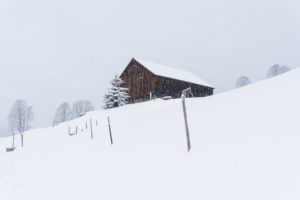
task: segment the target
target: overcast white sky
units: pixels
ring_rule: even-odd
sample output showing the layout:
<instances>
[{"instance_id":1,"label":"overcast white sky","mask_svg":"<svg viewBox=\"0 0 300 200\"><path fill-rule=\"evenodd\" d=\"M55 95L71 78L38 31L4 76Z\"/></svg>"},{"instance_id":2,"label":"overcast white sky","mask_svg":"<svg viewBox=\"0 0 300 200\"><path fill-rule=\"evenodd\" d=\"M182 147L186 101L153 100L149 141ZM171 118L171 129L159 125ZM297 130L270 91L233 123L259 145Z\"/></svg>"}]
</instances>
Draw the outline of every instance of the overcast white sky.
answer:
<instances>
[{"instance_id":1,"label":"overcast white sky","mask_svg":"<svg viewBox=\"0 0 300 200\"><path fill-rule=\"evenodd\" d=\"M25 99L34 106L35 116L34 127L45 127L50 125L57 106L64 101L72 103L79 99L89 99L99 108L102 104L103 95L113 74L119 71L126 66L132 57L136 57L179 68L192 72L215 86L217 92L225 91L233 88L239 75L247 75L254 81L263 79L269 66L275 63L286 64L293 68L300 66L300 0L294 0L169 0L104 0L0 0L0 60L1 76L0 81L1 101L0 126L5 126L8 113L12 105L17 98Z\"/></svg>"}]
</instances>

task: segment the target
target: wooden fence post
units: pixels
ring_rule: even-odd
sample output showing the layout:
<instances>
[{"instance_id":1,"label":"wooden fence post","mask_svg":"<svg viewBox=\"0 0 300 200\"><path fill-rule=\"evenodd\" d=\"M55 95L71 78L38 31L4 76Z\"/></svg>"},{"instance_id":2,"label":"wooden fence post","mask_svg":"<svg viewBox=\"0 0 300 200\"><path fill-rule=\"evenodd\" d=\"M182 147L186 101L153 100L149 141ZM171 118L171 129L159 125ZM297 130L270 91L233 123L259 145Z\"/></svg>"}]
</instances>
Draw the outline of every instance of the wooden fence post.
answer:
<instances>
[{"instance_id":1,"label":"wooden fence post","mask_svg":"<svg viewBox=\"0 0 300 200\"><path fill-rule=\"evenodd\" d=\"M75 133L71 133L71 130L69 129L71 129L69 125L68 130L68 134L71 136L76 135L78 132L78 127L76 125L76 128Z\"/></svg>"},{"instance_id":2,"label":"wooden fence post","mask_svg":"<svg viewBox=\"0 0 300 200\"><path fill-rule=\"evenodd\" d=\"M13 131L13 139L12 148L15 148L15 133Z\"/></svg>"},{"instance_id":3,"label":"wooden fence post","mask_svg":"<svg viewBox=\"0 0 300 200\"><path fill-rule=\"evenodd\" d=\"M92 119L90 119L90 123L91 135L91 139L93 139L93 130L92 123Z\"/></svg>"},{"instance_id":4,"label":"wooden fence post","mask_svg":"<svg viewBox=\"0 0 300 200\"><path fill-rule=\"evenodd\" d=\"M111 146L113 143L113 141L111 129L110 120L108 116L108 120L109 130L110 138Z\"/></svg>"},{"instance_id":5,"label":"wooden fence post","mask_svg":"<svg viewBox=\"0 0 300 200\"><path fill-rule=\"evenodd\" d=\"M21 135L21 146L24 147L24 137L22 132Z\"/></svg>"},{"instance_id":6,"label":"wooden fence post","mask_svg":"<svg viewBox=\"0 0 300 200\"><path fill-rule=\"evenodd\" d=\"M185 98L185 94L182 94L182 104L184 117L185 123L186 134L187 140L187 144L188 152L189 152L191 148L190 137L188 123L186 109Z\"/></svg>"}]
</instances>

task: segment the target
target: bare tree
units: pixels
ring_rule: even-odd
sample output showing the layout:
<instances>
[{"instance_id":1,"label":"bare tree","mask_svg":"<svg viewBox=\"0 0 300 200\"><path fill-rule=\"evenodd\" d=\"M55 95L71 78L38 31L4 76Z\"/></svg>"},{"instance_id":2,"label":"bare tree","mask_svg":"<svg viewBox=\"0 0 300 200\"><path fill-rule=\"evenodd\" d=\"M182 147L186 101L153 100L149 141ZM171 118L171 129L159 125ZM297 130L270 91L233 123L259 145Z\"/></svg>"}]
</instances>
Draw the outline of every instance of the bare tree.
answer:
<instances>
[{"instance_id":1,"label":"bare tree","mask_svg":"<svg viewBox=\"0 0 300 200\"><path fill-rule=\"evenodd\" d=\"M85 114L90 111L93 111L94 110L94 106L93 105L90 101L86 100L85 101L81 100L79 101L78 101L74 103L72 108L73 118L76 118L81 116Z\"/></svg>"},{"instance_id":2,"label":"bare tree","mask_svg":"<svg viewBox=\"0 0 300 200\"><path fill-rule=\"evenodd\" d=\"M69 103L65 102L60 105L59 106L56 111L53 122L53 125L56 125L63 122L67 121L71 119L71 109Z\"/></svg>"},{"instance_id":3,"label":"bare tree","mask_svg":"<svg viewBox=\"0 0 300 200\"><path fill-rule=\"evenodd\" d=\"M21 134L21 140L22 146L24 145L23 134L24 132L29 130L31 127L30 128L30 123L33 119L34 115L33 116L33 111L32 106L28 106L26 101L24 100L17 100L14 104L8 117L8 122L13 135L14 137L15 133L20 134Z\"/></svg>"},{"instance_id":4,"label":"bare tree","mask_svg":"<svg viewBox=\"0 0 300 200\"><path fill-rule=\"evenodd\" d=\"M269 69L267 74L267 78L269 78L285 73L291 70L290 69L290 68L284 65L274 64L276 65L272 65Z\"/></svg>"},{"instance_id":5,"label":"bare tree","mask_svg":"<svg viewBox=\"0 0 300 200\"><path fill-rule=\"evenodd\" d=\"M251 80L246 76L243 76L239 77L236 83L236 88L237 88L243 87L249 84L251 84Z\"/></svg>"},{"instance_id":6,"label":"bare tree","mask_svg":"<svg viewBox=\"0 0 300 200\"><path fill-rule=\"evenodd\" d=\"M95 108L92 102L91 101L85 100L84 103L85 109L85 113L88 112L95 110Z\"/></svg>"}]
</instances>

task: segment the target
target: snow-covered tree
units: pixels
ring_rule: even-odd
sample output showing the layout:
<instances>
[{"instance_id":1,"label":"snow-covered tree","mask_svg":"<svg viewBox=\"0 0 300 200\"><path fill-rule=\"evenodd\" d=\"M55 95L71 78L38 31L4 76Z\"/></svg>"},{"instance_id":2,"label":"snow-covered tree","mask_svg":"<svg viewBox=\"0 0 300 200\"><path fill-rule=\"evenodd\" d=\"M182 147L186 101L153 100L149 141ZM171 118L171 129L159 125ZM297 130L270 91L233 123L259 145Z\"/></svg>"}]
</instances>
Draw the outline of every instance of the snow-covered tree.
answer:
<instances>
[{"instance_id":1,"label":"snow-covered tree","mask_svg":"<svg viewBox=\"0 0 300 200\"><path fill-rule=\"evenodd\" d=\"M249 84L251 84L251 80L246 76L243 76L239 77L236 83L236 88L237 88L243 87Z\"/></svg>"},{"instance_id":2,"label":"snow-covered tree","mask_svg":"<svg viewBox=\"0 0 300 200\"><path fill-rule=\"evenodd\" d=\"M109 88L107 93L104 98L104 108L107 109L122 106L128 103L127 100L129 97L127 88L121 87L123 80L116 75L115 75L114 79L111 82L111 88Z\"/></svg>"},{"instance_id":3,"label":"snow-covered tree","mask_svg":"<svg viewBox=\"0 0 300 200\"><path fill-rule=\"evenodd\" d=\"M90 111L94 110L94 106L93 105L90 101L86 100L80 100L76 102L73 105L72 110L73 118L77 118L85 114Z\"/></svg>"},{"instance_id":4,"label":"snow-covered tree","mask_svg":"<svg viewBox=\"0 0 300 200\"><path fill-rule=\"evenodd\" d=\"M13 136L17 133L17 134L21 134L21 141L23 147L23 133L31 128L30 126L30 122L32 121L34 116L32 106L28 106L26 101L24 100L17 100L14 104L8 117L8 120L9 126L12 132Z\"/></svg>"},{"instance_id":5,"label":"snow-covered tree","mask_svg":"<svg viewBox=\"0 0 300 200\"><path fill-rule=\"evenodd\" d=\"M269 78L285 73L291 70L290 69L290 68L284 65L274 64L276 65L272 65L269 69L267 74L267 78Z\"/></svg>"},{"instance_id":6,"label":"snow-covered tree","mask_svg":"<svg viewBox=\"0 0 300 200\"><path fill-rule=\"evenodd\" d=\"M70 115L72 115L71 110L69 103L65 102L60 105L59 106L56 111L53 122L53 125L56 125L63 122L70 120L72 116Z\"/></svg>"}]
</instances>

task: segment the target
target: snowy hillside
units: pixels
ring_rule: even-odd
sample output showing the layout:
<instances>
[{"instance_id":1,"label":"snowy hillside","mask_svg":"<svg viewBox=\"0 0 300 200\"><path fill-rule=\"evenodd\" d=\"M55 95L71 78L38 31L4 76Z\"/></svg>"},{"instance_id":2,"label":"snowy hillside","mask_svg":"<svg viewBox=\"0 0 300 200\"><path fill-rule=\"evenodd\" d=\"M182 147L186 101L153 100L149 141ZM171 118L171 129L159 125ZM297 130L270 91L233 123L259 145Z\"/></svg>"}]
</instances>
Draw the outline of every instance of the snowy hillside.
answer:
<instances>
[{"instance_id":1,"label":"snowy hillside","mask_svg":"<svg viewBox=\"0 0 300 200\"><path fill-rule=\"evenodd\" d=\"M182 109L180 100L163 101L159 100L127 106L107 111L95 111L79 119L51 128L30 131L25 134L24 148L18 148L14 153L5 153L5 148L11 144L11 138L0 138L0 200L50 200L59 199L82 200L117 199L140 200L168 199L211 200L263 200L300 199L300 117L300 70L294 70L286 74L239 89L205 98L187 99L188 120L190 128L192 148L189 154L186 150L185 130ZM90 139L90 129L85 129L85 124L91 118L94 123L94 140ZM107 117L110 116L114 145L110 146ZM68 136L68 125L74 131L77 125L80 132L74 136ZM100 125L95 125L96 119ZM17 143L21 138L17 137Z\"/></svg>"}]
</instances>

